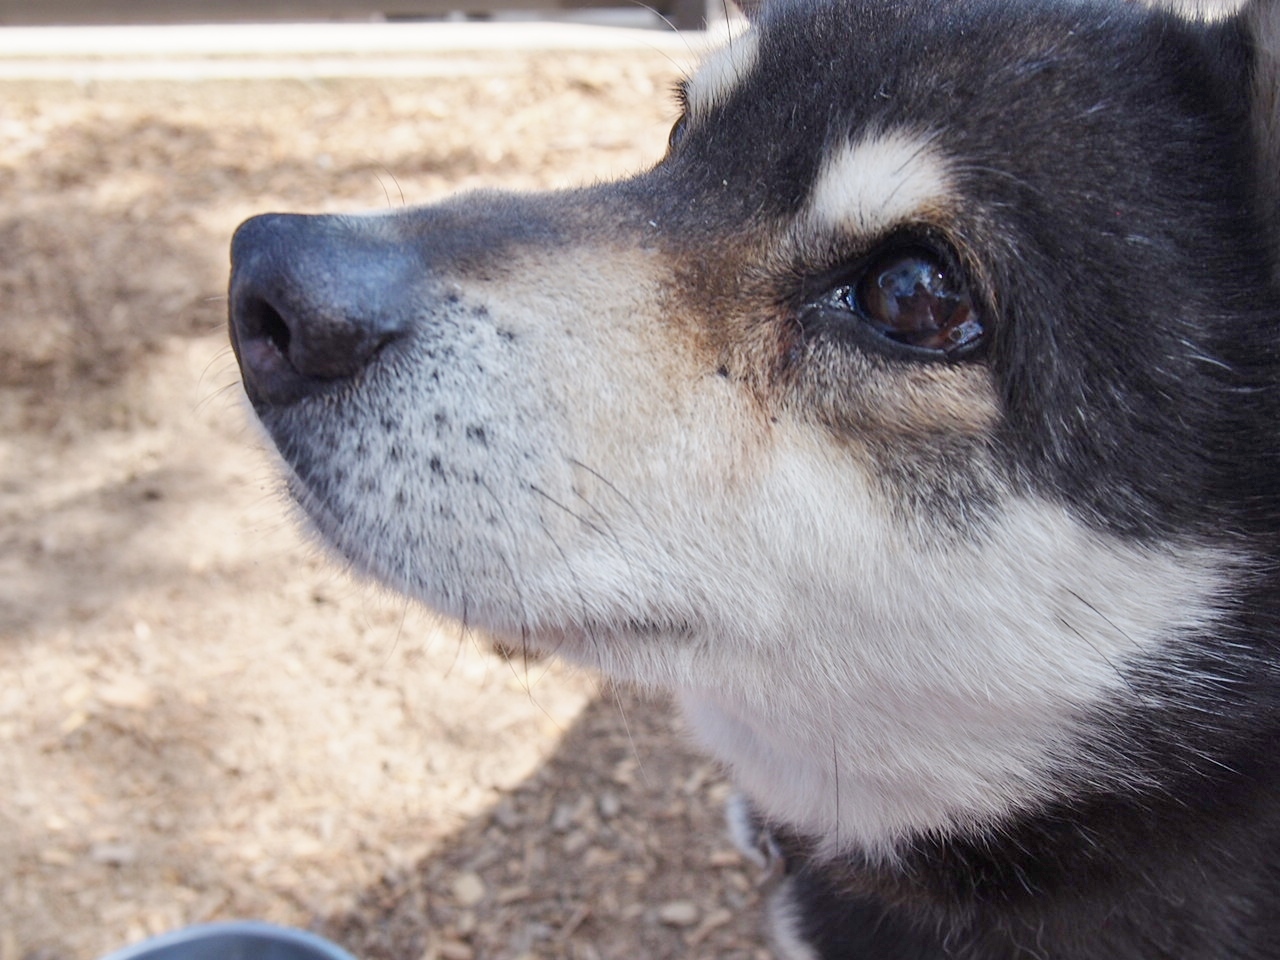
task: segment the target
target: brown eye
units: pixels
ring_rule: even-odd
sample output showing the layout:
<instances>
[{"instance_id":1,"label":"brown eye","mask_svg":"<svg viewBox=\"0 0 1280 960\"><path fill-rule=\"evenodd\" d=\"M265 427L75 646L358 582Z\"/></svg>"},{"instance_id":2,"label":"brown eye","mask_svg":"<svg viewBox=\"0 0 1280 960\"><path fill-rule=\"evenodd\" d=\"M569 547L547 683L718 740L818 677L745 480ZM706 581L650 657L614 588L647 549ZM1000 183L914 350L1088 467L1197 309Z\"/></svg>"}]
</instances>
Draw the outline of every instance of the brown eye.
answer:
<instances>
[{"instance_id":1,"label":"brown eye","mask_svg":"<svg viewBox=\"0 0 1280 960\"><path fill-rule=\"evenodd\" d=\"M885 337L912 346L949 352L974 342L982 335L982 326L970 298L964 291L950 282L943 268L934 259L918 254L906 253L891 256L873 263L856 288L857 298L868 321Z\"/></svg>"},{"instance_id":2,"label":"brown eye","mask_svg":"<svg viewBox=\"0 0 1280 960\"><path fill-rule=\"evenodd\" d=\"M950 356L978 344L985 333L981 316L963 284L939 258L926 250L898 249L872 259L853 281L836 287L824 301L829 306L836 305L855 314L877 336L892 343L937 355Z\"/></svg>"}]
</instances>

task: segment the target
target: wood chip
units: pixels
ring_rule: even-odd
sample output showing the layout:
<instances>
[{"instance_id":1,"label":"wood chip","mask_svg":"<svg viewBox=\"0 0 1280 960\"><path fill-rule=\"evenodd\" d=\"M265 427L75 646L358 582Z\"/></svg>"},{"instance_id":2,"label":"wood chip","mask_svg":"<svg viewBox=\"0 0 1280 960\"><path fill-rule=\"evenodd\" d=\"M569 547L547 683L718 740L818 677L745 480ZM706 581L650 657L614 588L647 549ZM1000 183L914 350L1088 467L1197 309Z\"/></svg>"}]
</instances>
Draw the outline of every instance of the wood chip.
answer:
<instances>
[{"instance_id":1,"label":"wood chip","mask_svg":"<svg viewBox=\"0 0 1280 960\"><path fill-rule=\"evenodd\" d=\"M136 678L124 677L97 690L98 699L104 704L111 707L141 711L149 709L155 705L156 697L153 687Z\"/></svg>"},{"instance_id":2,"label":"wood chip","mask_svg":"<svg viewBox=\"0 0 1280 960\"><path fill-rule=\"evenodd\" d=\"M486 893L486 887L483 880L478 874L471 872L459 874L453 881L452 888L455 901L464 908L474 907L484 900Z\"/></svg>"},{"instance_id":3,"label":"wood chip","mask_svg":"<svg viewBox=\"0 0 1280 960\"><path fill-rule=\"evenodd\" d=\"M129 844L119 843L101 843L93 846L90 850L90 859L96 863L117 867L133 864L138 860L137 848Z\"/></svg>"},{"instance_id":4,"label":"wood chip","mask_svg":"<svg viewBox=\"0 0 1280 960\"><path fill-rule=\"evenodd\" d=\"M437 953L441 960L472 960L475 954L474 949L467 943L455 940L445 940L438 945Z\"/></svg>"},{"instance_id":5,"label":"wood chip","mask_svg":"<svg viewBox=\"0 0 1280 960\"><path fill-rule=\"evenodd\" d=\"M659 907L657 913L658 919L665 925L677 927L690 927L697 923L701 915L700 911L697 905L691 901L681 900L666 903Z\"/></svg>"}]
</instances>

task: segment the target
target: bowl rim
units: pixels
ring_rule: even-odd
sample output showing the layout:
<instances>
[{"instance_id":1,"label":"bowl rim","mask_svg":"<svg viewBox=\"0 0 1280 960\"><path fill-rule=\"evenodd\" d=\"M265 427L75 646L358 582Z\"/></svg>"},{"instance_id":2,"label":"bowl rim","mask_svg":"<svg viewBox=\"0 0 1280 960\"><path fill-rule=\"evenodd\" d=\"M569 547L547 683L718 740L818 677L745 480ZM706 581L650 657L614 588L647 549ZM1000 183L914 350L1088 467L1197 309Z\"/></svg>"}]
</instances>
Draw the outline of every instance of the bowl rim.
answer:
<instances>
[{"instance_id":1,"label":"bowl rim","mask_svg":"<svg viewBox=\"0 0 1280 960\"><path fill-rule=\"evenodd\" d=\"M291 944L315 951L319 960L356 960L353 956L333 943L315 934L295 928L285 927L259 921L226 921L189 926L148 938L105 955L99 960L148 960L150 952L191 944L205 943L231 937L260 939L267 944Z\"/></svg>"}]
</instances>

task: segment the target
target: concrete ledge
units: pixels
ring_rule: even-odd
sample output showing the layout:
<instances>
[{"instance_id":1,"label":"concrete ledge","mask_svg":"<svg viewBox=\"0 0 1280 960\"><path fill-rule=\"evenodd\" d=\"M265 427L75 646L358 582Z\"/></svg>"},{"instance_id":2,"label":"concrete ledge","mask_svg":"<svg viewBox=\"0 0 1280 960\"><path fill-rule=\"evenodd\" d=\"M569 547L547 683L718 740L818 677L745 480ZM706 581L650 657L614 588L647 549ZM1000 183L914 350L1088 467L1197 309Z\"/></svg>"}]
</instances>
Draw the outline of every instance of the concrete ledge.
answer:
<instances>
[{"instance_id":1,"label":"concrete ledge","mask_svg":"<svg viewBox=\"0 0 1280 960\"><path fill-rule=\"evenodd\" d=\"M727 36L724 23L709 31L680 31L574 23L507 19L490 22L421 22L225 24L138 26L0 27L0 59L158 57L408 54L426 52L508 50L580 50L641 49L697 51Z\"/></svg>"},{"instance_id":2,"label":"concrete ledge","mask_svg":"<svg viewBox=\"0 0 1280 960\"><path fill-rule=\"evenodd\" d=\"M0 80L179 80L418 76L439 76L500 71L501 63L493 58L465 62L445 55L513 51L653 51L682 60L693 60L724 41L732 27L724 21L709 31L683 31L511 19L492 22L435 22L141 26L0 27Z\"/></svg>"}]
</instances>

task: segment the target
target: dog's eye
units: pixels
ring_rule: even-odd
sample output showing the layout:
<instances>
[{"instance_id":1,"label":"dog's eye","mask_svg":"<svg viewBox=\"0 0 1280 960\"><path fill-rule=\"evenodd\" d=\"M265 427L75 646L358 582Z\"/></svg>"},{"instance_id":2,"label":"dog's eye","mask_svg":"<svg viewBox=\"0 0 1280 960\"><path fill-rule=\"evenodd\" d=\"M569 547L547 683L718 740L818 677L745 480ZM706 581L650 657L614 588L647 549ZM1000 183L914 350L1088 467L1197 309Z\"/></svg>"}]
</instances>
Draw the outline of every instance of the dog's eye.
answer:
<instances>
[{"instance_id":1,"label":"dog's eye","mask_svg":"<svg viewBox=\"0 0 1280 960\"><path fill-rule=\"evenodd\" d=\"M850 279L832 288L816 305L825 310L833 308L854 313L870 332L890 343L927 354L950 357L965 355L982 340L984 328L981 316L964 285L938 257L923 249L897 249L872 258Z\"/></svg>"},{"instance_id":2,"label":"dog's eye","mask_svg":"<svg viewBox=\"0 0 1280 960\"><path fill-rule=\"evenodd\" d=\"M682 115L674 124L669 132L668 143L668 151L674 151L683 139L687 130L688 122L687 115Z\"/></svg>"}]
</instances>

